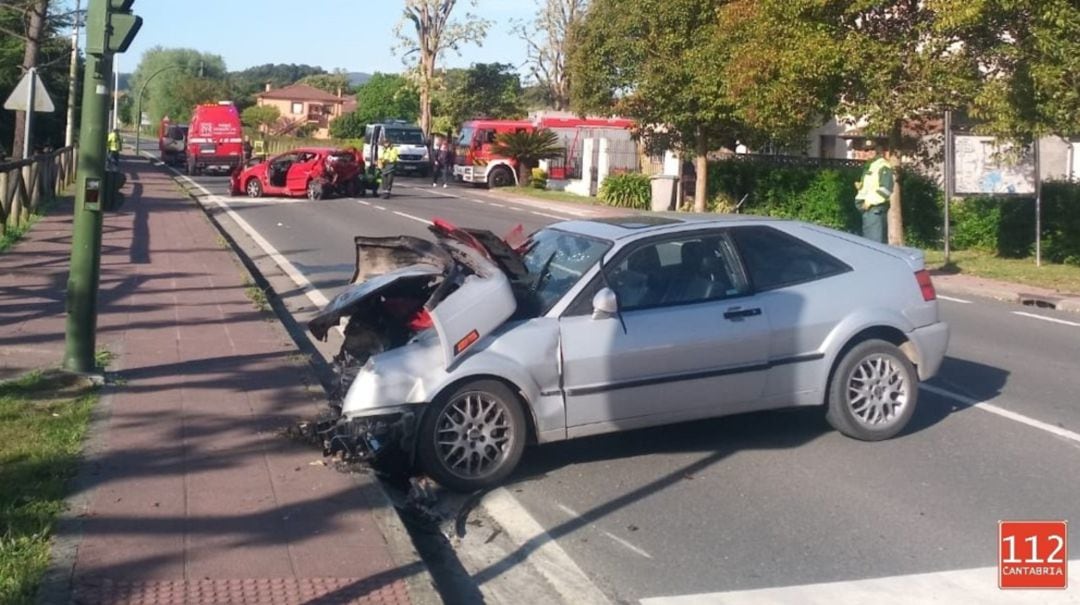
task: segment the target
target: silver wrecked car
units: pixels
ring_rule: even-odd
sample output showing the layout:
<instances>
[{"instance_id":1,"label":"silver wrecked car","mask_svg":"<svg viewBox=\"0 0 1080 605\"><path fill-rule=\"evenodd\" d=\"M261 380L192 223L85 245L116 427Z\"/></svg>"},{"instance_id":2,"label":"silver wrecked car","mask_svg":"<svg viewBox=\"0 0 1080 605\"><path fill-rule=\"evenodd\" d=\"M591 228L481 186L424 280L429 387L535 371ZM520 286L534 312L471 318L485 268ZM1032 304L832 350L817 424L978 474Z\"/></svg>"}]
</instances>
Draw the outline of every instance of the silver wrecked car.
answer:
<instances>
[{"instance_id":1,"label":"silver wrecked car","mask_svg":"<svg viewBox=\"0 0 1080 605\"><path fill-rule=\"evenodd\" d=\"M939 317L935 292L920 251L877 244L852 235L800 222L745 217L642 215L554 224L528 237L501 239L486 231L463 229L438 221L431 228L435 241L411 237L356 238L357 269L352 286L335 298L308 326L321 339L345 318L344 343L336 360L341 385L332 402L334 417L321 425L328 454L415 466L448 487L466 491L497 484L515 468L526 445L772 408L823 405L831 426L859 440L882 440L896 435L913 416L919 383L939 371L950 333Z\"/></svg>"}]
</instances>

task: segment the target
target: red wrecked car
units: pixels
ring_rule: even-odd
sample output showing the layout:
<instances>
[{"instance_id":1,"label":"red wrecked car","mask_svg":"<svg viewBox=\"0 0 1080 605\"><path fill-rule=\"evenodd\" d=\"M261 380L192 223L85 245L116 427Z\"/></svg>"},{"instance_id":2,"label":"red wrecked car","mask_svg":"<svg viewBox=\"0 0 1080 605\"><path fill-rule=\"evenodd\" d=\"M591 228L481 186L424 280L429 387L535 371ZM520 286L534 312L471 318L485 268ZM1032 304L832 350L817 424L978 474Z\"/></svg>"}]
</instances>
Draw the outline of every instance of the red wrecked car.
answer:
<instances>
[{"instance_id":1,"label":"red wrecked car","mask_svg":"<svg viewBox=\"0 0 1080 605\"><path fill-rule=\"evenodd\" d=\"M359 150L347 149L306 147L292 150L269 159L250 164L245 169L234 171L231 181L231 195L246 195L253 198L265 196L290 197L306 196L310 199L317 200L327 196L340 196L353 197L364 194L364 165Z\"/></svg>"}]
</instances>

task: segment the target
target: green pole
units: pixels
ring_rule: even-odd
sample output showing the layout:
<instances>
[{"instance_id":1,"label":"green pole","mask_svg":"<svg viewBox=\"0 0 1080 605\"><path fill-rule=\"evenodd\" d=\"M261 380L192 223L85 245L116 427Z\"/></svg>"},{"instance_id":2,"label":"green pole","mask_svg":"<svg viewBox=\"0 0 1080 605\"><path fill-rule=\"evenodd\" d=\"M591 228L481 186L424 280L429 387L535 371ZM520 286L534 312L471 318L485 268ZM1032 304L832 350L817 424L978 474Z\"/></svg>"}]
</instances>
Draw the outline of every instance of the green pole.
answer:
<instances>
[{"instance_id":1,"label":"green pole","mask_svg":"<svg viewBox=\"0 0 1080 605\"><path fill-rule=\"evenodd\" d=\"M66 344L63 368L80 373L95 372L95 339L102 231L102 213L100 209L105 194L104 181L110 76L112 69L111 55L99 58L92 54L86 54L82 107L71 263L66 296ZM87 179L99 182L98 204L87 207ZM101 19L88 19L88 27L100 27ZM90 3L91 9L104 10L101 1Z\"/></svg>"}]
</instances>

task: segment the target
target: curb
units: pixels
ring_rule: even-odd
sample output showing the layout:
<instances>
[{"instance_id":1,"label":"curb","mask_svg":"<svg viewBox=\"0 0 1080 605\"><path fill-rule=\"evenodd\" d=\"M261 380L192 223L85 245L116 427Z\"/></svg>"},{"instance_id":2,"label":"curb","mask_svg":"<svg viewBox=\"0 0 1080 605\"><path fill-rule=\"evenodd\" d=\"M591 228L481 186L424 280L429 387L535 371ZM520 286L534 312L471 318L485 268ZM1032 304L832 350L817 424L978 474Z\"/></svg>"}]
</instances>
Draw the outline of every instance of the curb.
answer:
<instances>
[{"instance_id":1,"label":"curb","mask_svg":"<svg viewBox=\"0 0 1080 605\"><path fill-rule=\"evenodd\" d=\"M184 193L203 213L219 234L227 241L232 252L255 283L266 292L274 317L296 347L308 360L308 367L314 374L319 385L325 390L330 372L321 355L307 340L298 338L297 330L289 327L296 322L285 318L289 314L279 295L251 257L243 249L214 213L177 178L179 172L161 164L153 157L143 152L156 168L165 168L170 179L183 189ZM435 588L436 584L425 561L420 556L410 539L408 531L393 505L381 482L372 477L371 482L378 488L379 501L371 510L372 516L380 530L391 558L396 565L403 567L416 567L421 570L405 578L410 599L415 605L442 603ZM360 481L358 477L351 477L356 482Z\"/></svg>"}]
</instances>

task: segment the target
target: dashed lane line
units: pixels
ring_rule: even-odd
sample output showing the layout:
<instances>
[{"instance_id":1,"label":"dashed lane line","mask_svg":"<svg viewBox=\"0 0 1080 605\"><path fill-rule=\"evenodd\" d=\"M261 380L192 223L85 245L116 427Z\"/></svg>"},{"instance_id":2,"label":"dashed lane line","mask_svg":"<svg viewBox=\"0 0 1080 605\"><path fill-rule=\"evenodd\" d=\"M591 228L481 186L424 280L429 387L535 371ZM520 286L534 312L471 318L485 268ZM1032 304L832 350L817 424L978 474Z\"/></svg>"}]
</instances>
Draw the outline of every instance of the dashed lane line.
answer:
<instances>
[{"instance_id":1,"label":"dashed lane line","mask_svg":"<svg viewBox=\"0 0 1080 605\"><path fill-rule=\"evenodd\" d=\"M962 304L972 304L972 301L961 299L943 295L938 293L937 298L939 299L951 302Z\"/></svg>"},{"instance_id":2,"label":"dashed lane line","mask_svg":"<svg viewBox=\"0 0 1080 605\"><path fill-rule=\"evenodd\" d=\"M397 215L404 218L423 223L427 225L431 225L434 223L432 221L406 213L398 211L394 211L393 214Z\"/></svg>"}]
</instances>

